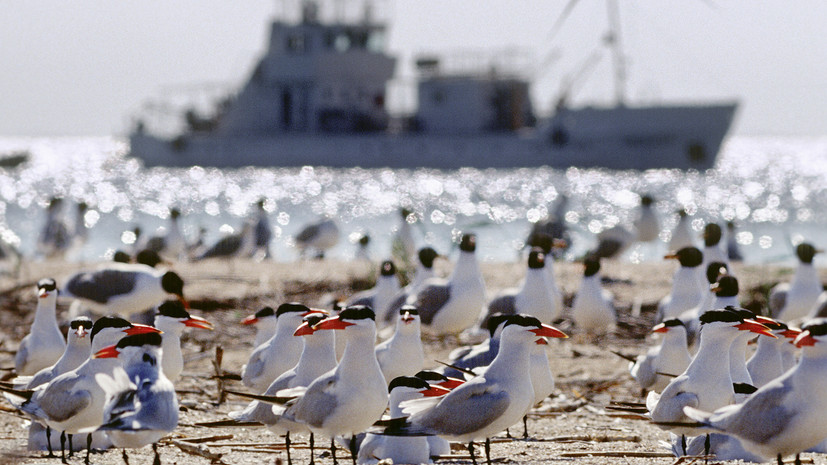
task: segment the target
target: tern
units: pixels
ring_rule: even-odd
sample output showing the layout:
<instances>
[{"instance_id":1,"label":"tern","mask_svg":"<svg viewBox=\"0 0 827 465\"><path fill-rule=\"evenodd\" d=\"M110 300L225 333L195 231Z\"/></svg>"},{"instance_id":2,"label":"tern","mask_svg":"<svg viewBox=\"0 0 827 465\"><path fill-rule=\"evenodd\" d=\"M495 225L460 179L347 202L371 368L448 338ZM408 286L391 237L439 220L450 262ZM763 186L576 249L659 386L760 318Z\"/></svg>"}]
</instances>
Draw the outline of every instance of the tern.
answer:
<instances>
[{"instance_id":1,"label":"tern","mask_svg":"<svg viewBox=\"0 0 827 465\"><path fill-rule=\"evenodd\" d=\"M308 250L316 251L315 257L320 259L323 258L326 251L338 244L340 232L338 227L332 219L323 219L307 225L294 237L296 246L299 250L303 258Z\"/></svg>"},{"instance_id":2,"label":"tern","mask_svg":"<svg viewBox=\"0 0 827 465\"><path fill-rule=\"evenodd\" d=\"M418 293L426 281L436 276L433 268L434 262L439 256L435 249L428 247L424 247L417 252L418 262L414 271L413 279L393 297L385 315L385 321L389 322L397 313L399 309L406 303L409 297Z\"/></svg>"},{"instance_id":3,"label":"tern","mask_svg":"<svg viewBox=\"0 0 827 465\"><path fill-rule=\"evenodd\" d=\"M183 370L184 362L181 347L181 336L185 327L191 327L210 330L214 329L213 324L203 318L190 315L185 309L182 303L176 300L168 300L159 306L154 321L154 326L162 332L162 339L163 357L161 357L162 368L165 378L174 383L178 380Z\"/></svg>"},{"instance_id":4,"label":"tern","mask_svg":"<svg viewBox=\"0 0 827 465\"><path fill-rule=\"evenodd\" d=\"M405 305L399 310L394 333L392 337L376 346L375 351L376 357L387 383L400 376L411 376L420 371L424 365L425 355L421 339L420 322L418 311L415 306Z\"/></svg>"},{"instance_id":5,"label":"tern","mask_svg":"<svg viewBox=\"0 0 827 465\"><path fill-rule=\"evenodd\" d=\"M701 304L705 296L704 287L699 280L698 267L703 263L703 256L700 250L694 247L686 247L672 254L665 255L663 259L675 259L679 261L680 266L673 275L671 292L658 303L658 311L655 322L661 322L665 320L679 317L684 312L694 308Z\"/></svg>"},{"instance_id":6,"label":"tern","mask_svg":"<svg viewBox=\"0 0 827 465\"><path fill-rule=\"evenodd\" d=\"M253 346L254 349L260 346L275 335L277 322L275 311L271 306L265 306L259 310L254 314L242 319L241 324L246 325L255 325L256 329L256 334Z\"/></svg>"},{"instance_id":7,"label":"tern","mask_svg":"<svg viewBox=\"0 0 827 465\"><path fill-rule=\"evenodd\" d=\"M60 359L66 348L66 342L58 326L56 318L56 306L58 291L55 281L50 278L38 280L36 291L38 297L34 320L29 333L22 339L15 357L15 372L19 375L33 375L42 369L51 366Z\"/></svg>"},{"instance_id":8,"label":"tern","mask_svg":"<svg viewBox=\"0 0 827 465\"><path fill-rule=\"evenodd\" d=\"M584 262L584 274L579 288L572 304L571 315L577 327L582 331L589 334L599 335L611 331L616 323L616 313L612 302L613 298L610 292L602 288L599 274L600 266L600 258L587 257Z\"/></svg>"},{"instance_id":9,"label":"tern","mask_svg":"<svg viewBox=\"0 0 827 465\"><path fill-rule=\"evenodd\" d=\"M531 370L530 356L537 337L567 337L561 331L542 323L534 317L523 315L511 315L503 328L499 352L494 360L484 373L459 386L436 402L417 400L402 403L403 414L409 415L404 425L398 427L401 434L415 435L424 434L436 434L460 441L468 441L472 460L476 463L472 441L486 439L486 459L490 463L490 436L499 432L520 421L534 404L535 396L530 374Z\"/></svg>"},{"instance_id":10,"label":"tern","mask_svg":"<svg viewBox=\"0 0 827 465\"><path fill-rule=\"evenodd\" d=\"M721 246L722 232L720 225L713 223L708 223L704 228L702 236L704 243L704 247L702 250L704 261L702 270L705 270L708 264L714 262L724 262L731 271L731 267L727 255Z\"/></svg>"},{"instance_id":11,"label":"tern","mask_svg":"<svg viewBox=\"0 0 827 465\"><path fill-rule=\"evenodd\" d=\"M396 275L397 269L392 261L386 260L380 265L380 273L373 288L356 293L347 300L345 306L360 305L371 307L377 315L377 320L381 324L391 320L385 317L396 297L400 291L399 281Z\"/></svg>"},{"instance_id":12,"label":"tern","mask_svg":"<svg viewBox=\"0 0 827 465\"><path fill-rule=\"evenodd\" d=\"M347 344L342 358L336 368L317 378L305 389L281 391L279 396L295 393L299 396L294 403L285 407L274 406L273 411L292 421L304 423L315 433L324 434L332 439L338 436L351 437L351 454L356 463L355 436L380 419L388 403L387 385L374 353L374 343L376 336L375 314L370 308L363 306L352 306L344 309L336 316L325 319L312 328L316 330L336 330L346 338ZM335 442L331 440L331 450L335 462Z\"/></svg>"},{"instance_id":13,"label":"tern","mask_svg":"<svg viewBox=\"0 0 827 465\"><path fill-rule=\"evenodd\" d=\"M100 313L113 313L125 318L132 314L155 306L171 297L179 299L187 306L183 293L184 282L179 275L172 271L157 270L146 265L136 264L109 263L97 270L79 272L69 277L64 286L62 296L79 300L86 306Z\"/></svg>"},{"instance_id":14,"label":"tern","mask_svg":"<svg viewBox=\"0 0 827 465\"><path fill-rule=\"evenodd\" d=\"M254 349L247 363L242 370L242 383L256 393L263 393L278 376L295 366L300 357L303 344L300 338L293 337L293 333L302 322L302 318L311 311L308 307L299 303L286 303L279 306L276 311L277 323L275 334L266 342Z\"/></svg>"},{"instance_id":15,"label":"tern","mask_svg":"<svg viewBox=\"0 0 827 465\"><path fill-rule=\"evenodd\" d=\"M649 390L660 392L667 386L674 376L684 372L691 361L691 356L687 347L687 336L685 324L679 319L669 319L652 328L652 334L664 334L660 345L650 348L647 353L639 356L635 361L630 363L630 374L636 379L642 390Z\"/></svg>"},{"instance_id":16,"label":"tern","mask_svg":"<svg viewBox=\"0 0 827 465\"><path fill-rule=\"evenodd\" d=\"M550 323L558 318L563 308L558 306L555 296L551 293L545 270L546 254L539 248L535 248L530 251L528 258L528 268L521 287L517 289L510 289L502 292L489 302L487 316L496 313L511 314L520 313L536 316L541 322Z\"/></svg>"},{"instance_id":17,"label":"tern","mask_svg":"<svg viewBox=\"0 0 827 465\"><path fill-rule=\"evenodd\" d=\"M796 248L796 255L798 259L798 264L792 279L789 283L780 283L771 289L769 299L771 315L786 322L791 322L795 323L811 314L822 291L823 287L818 271L813 265L814 256L821 251L816 249L810 243L801 243Z\"/></svg>"},{"instance_id":18,"label":"tern","mask_svg":"<svg viewBox=\"0 0 827 465\"><path fill-rule=\"evenodd\" d=\"M827 430L827 417L823 414L827 406L827 396L823 388L823 381L827 375L827 319L819 318L802 325L802 333L795 339L795 345L802 349L801 359L796 368L762 387L743 403L724 407L710 412L700 408L688 406L683 410L689 418L699 422L699 426L726 433L738 437L749 450L761 456L766 460L777 459L779 465L783 464L782 457L795 454L799 464L798 454L822 441Z\"/></svg>"},{"instance_id":19,"label":"tern","mask_svg":"<svg viewBox=\"0 0 827 465\"><path fill-rule=\"evenodd\" d=\"M453 272L448 279L433 278L426 281L419 292L409 298L408 302L419 309L423 324L437 334L449 334L458 333L472 326L479 316L486 302L485 286L475 252L476 248L476 236L472 234L464 234L461 239L459 247L460 253Z\"/></svg>"},{"instance_id":20,"label":"tern","mask_svg":"<svg viewBox=\"0 0 827 465\"><path fill-rule=\"evenodd\" d=\"M668 246L670 250L678 250L685 247L695 246L694 234L692 233L691 224L691 219L688 215L685 209L681 209L677 212L679 217L676 225L672 231L670 240Z\"/></svg>"},{"instance_id":21,"label":"tern","mask_svg":"<svg viewBox=\"0 0 827 465\"><path fill-rule=\"evenodd\" d=\"M105 347L94 354L97 359L116 358L121 361L130 383L126 389L116 392L106 406L104 412L103 423L98 429L107 432L114 446L122 448L124 461L128 465L126 448L138 448L152 444L155 457L153 464L160 465L160 458L157 448L157 443L162 437L175 429L178 423L178 404L173 384L164 374L162 368L162 336L156 332L123 337L116 345Z\"/></svg>"}]
</instances>

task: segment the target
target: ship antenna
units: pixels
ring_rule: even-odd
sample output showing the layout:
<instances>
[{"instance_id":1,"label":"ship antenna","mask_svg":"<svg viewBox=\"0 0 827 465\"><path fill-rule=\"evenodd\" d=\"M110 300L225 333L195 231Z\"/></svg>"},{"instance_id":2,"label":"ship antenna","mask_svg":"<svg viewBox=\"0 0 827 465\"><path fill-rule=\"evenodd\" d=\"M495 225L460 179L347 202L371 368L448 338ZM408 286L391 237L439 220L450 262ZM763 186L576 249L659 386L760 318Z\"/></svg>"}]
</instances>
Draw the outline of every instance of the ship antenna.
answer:
<instances>
[{"instance_id":1,"label":"ship antenna","mask_svg":"<svg viewBox=\"0 0 827 465\"><path fill-rule=\"evenodd\" d=\"M612 50L614 57L615 87L615 97L618 105L625 105L625 86L626 77L625 62L622 50L620 34L620 22L619 9L616 0L607 0L607 8L609 16L609 31L604 40Z\"/></svg>"}]
</instances>

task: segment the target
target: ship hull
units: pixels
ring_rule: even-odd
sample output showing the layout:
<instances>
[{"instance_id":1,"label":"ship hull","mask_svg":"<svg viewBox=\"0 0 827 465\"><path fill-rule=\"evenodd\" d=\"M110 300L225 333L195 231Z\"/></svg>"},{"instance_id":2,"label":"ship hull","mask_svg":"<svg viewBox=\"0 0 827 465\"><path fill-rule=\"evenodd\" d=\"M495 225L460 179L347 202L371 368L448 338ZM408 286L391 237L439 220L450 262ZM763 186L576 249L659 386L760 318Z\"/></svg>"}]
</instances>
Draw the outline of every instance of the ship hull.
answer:
<instances>
[{"instance_id":1,"label":"ship hull","mask_svg":"<svg viewBox=\"0 0 827 465\"><path fill-rule=\"evenodd\" d=\"M654 168L696 169L701 170L713 167L722 142L732 122L736 104L564 109L535 129L517 133L508 132L466 135L448 135L424 133L399 134L281 133L271 136L227 136L205 133L192 133L171 141L145 133L135 133L130 136L130 153L148 166L186 167L195 165L224 168L234 168L247 166L272 167L319 166L377 168L417 168L456 169L464 167L483 168L514 168L548 166L555 168L590 167L643 170Z\"/></svg>"}]
</instances>

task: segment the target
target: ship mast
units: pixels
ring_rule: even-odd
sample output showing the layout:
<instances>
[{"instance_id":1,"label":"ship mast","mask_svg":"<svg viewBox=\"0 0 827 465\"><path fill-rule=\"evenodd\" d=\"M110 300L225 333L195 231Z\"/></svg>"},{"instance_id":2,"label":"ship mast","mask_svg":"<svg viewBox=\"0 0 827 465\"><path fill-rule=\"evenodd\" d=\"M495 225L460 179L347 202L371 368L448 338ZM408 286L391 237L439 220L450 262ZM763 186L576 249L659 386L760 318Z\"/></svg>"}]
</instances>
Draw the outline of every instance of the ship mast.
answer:
<instances>
[{"instance_id":1,"label":"ship mast","mask_svg":"<svg viewBox=\"0 0 827 465\"><path fill-rule=\"evenodd\" d=\"M609 31L605 39L608 46L612 48L615 80L615 97L617 105L625 105L625 96L626 76L625 61L621 45L619 8L616 0L607 0L607 7L609 18Z\"/></svg>"}]
</instances>

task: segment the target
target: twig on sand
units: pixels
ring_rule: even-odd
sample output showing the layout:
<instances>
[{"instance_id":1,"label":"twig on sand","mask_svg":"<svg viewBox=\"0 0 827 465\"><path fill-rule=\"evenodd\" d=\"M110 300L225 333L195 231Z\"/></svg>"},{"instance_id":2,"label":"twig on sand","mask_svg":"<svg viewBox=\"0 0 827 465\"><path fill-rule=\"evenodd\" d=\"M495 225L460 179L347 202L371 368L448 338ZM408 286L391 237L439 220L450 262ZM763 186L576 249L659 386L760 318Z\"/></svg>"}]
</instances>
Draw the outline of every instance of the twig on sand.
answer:
<instances>
[{"instance_id":1,"label":"twig on sand","mask_svg":"<svg viewBox=\"0 0 827 465\"><path fill-rule=\"evenodd\" d=\"M594 457L627 457L650 458L674 457L673 453L659 452L627 451L586 451L582 452L563 452L558 455L561 457L568 457L570 458L596 456Z\"/></svg>"},{"instance_id":2,"label":"twig on sand","mask_svg":"<svg viewBox=\"0 0 827 465\"><path fill-rule=\"evenodd\" d=\"M171 440L171 443L176 446L181 450L186 453L206 458L210 460L214 463L218 463L223 464L222 458L222 454L212 452L206 445L192 443L182 440Z\"/></svg>"}]
</instances>

